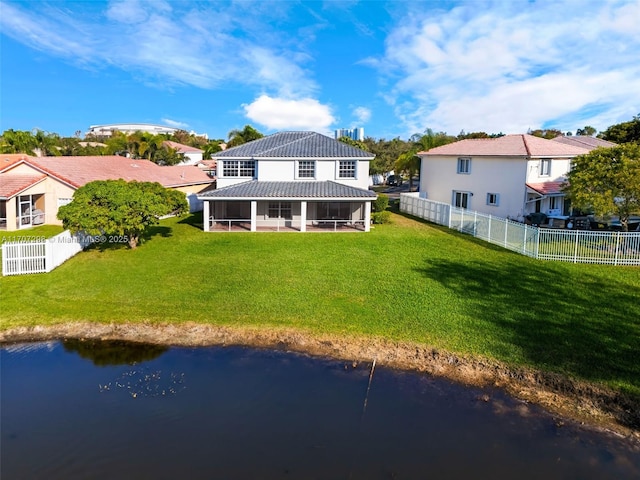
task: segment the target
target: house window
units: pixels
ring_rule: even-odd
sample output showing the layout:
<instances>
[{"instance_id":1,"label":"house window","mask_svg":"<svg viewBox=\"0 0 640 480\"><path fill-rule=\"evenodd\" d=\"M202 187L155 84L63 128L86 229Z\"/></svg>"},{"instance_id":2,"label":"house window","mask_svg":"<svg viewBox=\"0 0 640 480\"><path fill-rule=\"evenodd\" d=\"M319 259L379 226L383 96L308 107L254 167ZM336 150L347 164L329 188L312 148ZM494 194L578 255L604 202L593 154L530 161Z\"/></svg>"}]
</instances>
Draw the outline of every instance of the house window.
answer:
<instances>
[{"instance_id":1,"label":"house window","mask_svg":"<svg viewBox=\"0 0 640 480\"><path fill-rule=\"evenodd\" d=\"M352 160L342 160L344 161L339 161L338 176L340 178L356 178L356 161Z\"/></svg>"},{"instance_id":2,"label":"house window","mask_svg":"<svg viewBox=\"0 0 640 480\"><path fill-rule=\"evenodd\" d=\"M457 169L457 173L460 174L470 174L470 170L471 158L467 157L460 157L459 159L458 157Z\"/></svg>"},{"instance_id":3,"label":"house window","mask_svg":"<svg viewBox=\"0 0 640 480\"><path fill-rule=\"evenodd\" d=\"M315 178L315 161L298 161L298 178Z\"/></svg>"},{"instance_id":4,"label":"house window","mask_svg":"<svg viewBox=\"0 0 640 480\"><path fill-rule=\"evenodd\" d=\"M253 178L255 175L255 161L251 160L224 160L222 169L224 177L249 177Z\"/></svg>"},{"instance_id":5,"label":"house window","mask_svg":"<svg viewBox=\"0 0 640 480\"><path fill-rule=\"evenodd\" d=\"M72 198L58 198L57 201L57 206L60 207L68 204L72 202Z\"/></svg>"},{"instance_id":6,"label":"house window","mask_svg":"<svg viewBox=\"0 0 640 480\"><path fill-rule=\"evenodd\" d=\"M494 206L498 206L499 204L499 194L495 193L487 193L487 199L486 201L487 205Z\"/></svg>"},{"instance_id":7,"label":"house window","mask_svg":"<svg viewBox=\"0 0 640 480\"><path fill-rule=\"evenodd\" d=\"M465 209L469 208L469 203L471 192L453 191L453 205L456 207Z\"/></svg>"},{"instance_id":8,"label":"house window","mask_svg":"<svg viewBox=\"0 0 640 480\"><path fill-rule=\"evenodd\" d=\"M551 172L551 159L542 159L540 162L540 176L549 176Z\"/></svg>"},{"instance_id":9,"label":"house window","mask_svg":"<svg viewBox=\"0 0 640 480\"><path fill-rule=\"evenodd\" d=\"M268 214L269 218L273 218L292 219L291 202L269 202Z\"/></svg>"}]
</instances>

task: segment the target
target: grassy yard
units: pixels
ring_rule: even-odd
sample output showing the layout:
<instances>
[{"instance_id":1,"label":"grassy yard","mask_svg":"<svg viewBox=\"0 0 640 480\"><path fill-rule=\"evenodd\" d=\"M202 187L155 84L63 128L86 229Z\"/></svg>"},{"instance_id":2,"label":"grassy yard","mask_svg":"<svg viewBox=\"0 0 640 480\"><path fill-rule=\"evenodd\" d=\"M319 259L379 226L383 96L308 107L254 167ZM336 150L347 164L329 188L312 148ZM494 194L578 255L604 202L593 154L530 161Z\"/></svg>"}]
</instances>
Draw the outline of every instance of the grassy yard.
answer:
<instances>
[{"instance_id":1,"label":"grassy yard","mask_svg":"<svg viewBox=\"0 0 640 480\"><path fill-rule=\"evenodd\" d=\"M640 395L640 268L536 261L437 226L393 215L394 225L378 225L369 233L314 234L278 233L203 233L196 217L164 220L137 250L129 250L123 245L98 245L76 256L49 274L0 278L0 319L3 328L81 320L100 322L203 322L221 325L257 325L294 327L314 332L350 335L370 335L421 343L465 355L479 355L518 365L559 372Z\"/></svg>"}]
</instances>

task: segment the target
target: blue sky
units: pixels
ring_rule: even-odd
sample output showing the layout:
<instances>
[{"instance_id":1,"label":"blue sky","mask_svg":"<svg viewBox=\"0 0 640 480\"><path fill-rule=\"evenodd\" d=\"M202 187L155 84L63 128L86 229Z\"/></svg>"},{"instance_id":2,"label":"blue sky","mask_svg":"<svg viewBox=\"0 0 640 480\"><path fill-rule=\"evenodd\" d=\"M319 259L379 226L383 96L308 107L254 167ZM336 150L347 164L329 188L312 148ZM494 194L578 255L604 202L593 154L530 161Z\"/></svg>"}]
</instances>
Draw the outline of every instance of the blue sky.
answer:
<instances>
[{"instance_id":1,"label":"blue sky","mask_svg":"<svg viewBox=\"0 0 640 480\"><path fill-rule=\"evenodd\" d=\"M112 123L153 123L173 126L223 139L229 131L250 124L265 134L281 130L313 130L327 134L337 128L364 127L367 137L405 139L428 128L456 135L462 130L524 134L528 129L553 128L571 132L588 124L600 130L640 114L640 0L613 1L423 1L246 1L216 2L126 0L68 2L0 1L0 131L41 129L67 136L92 125Z\"/></svg>"}]
</instances>

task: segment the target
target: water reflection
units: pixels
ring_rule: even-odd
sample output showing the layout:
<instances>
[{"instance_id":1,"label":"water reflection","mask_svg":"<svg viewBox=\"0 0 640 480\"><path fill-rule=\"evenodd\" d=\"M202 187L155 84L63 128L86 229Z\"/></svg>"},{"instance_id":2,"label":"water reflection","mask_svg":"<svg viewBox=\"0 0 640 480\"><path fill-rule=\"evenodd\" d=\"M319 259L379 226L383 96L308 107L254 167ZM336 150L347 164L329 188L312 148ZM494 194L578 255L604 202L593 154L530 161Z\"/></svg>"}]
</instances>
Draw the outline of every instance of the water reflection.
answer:
<instances>
[{"instance_id":1,"label":"water reflection","mask_svg":"<svg viewBox=\"0 0 640 480\"><path fill-rule=\"evenodd\" d=\"M61 341L64 349L69 352L75 352L81 357L92 361L94 365L101 366L122 365L126 364L130 365L155 359L167 351L167 347L157 345L113 340L79 339L66 339Z\"/></svg>"},{"instance_id":2,"label":"water reflection","mask_svg":"<svg viewBox=\"0 0 640 480\"><path fill-rule=\"evenodd\" d=\"M136 478L251 479L308 478L352 479L421 478L562 479L640 478L640 454L623 440L583 430L566 422L563 426L534 406L515 401L498 390L467 388L428 376L390 370L377 365L371 377L372 365L323 360L280 352L235 348L169 348L164 354L143 362L96 367L57 343L51 349L7 348L0 349L2 391L1 430L2 479Z\"/></svg>"}]
</instances>

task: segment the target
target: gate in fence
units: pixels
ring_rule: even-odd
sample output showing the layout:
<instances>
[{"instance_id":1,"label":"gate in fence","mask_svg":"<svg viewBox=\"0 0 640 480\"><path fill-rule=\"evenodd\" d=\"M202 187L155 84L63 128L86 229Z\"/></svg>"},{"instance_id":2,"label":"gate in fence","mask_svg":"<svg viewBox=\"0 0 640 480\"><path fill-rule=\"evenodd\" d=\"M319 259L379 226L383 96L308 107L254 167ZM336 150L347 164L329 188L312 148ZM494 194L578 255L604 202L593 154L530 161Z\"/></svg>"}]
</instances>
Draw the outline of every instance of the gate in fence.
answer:
<instances>
[{"instance_id":1,"label":"gate in fence","mask_svg":"<svg viewBox=\"0 0 640 480\"><path fill-rule=\"evenodd\" d=\"M90 237L80 234L73 235L67 230L51 238L39 240L11 242L2 243L2 276L49 272L85 248L90 244Z\"/></svg>"},{"instance_id":2,"label":"gate in fence","mask_svg":"<svg viewBox=\"0 0 640 480\"><path fill-rule=\"evenodd\" d=\"M640 265L640 232L596 232L577 230L560 230L537 227L469 210L458 208L451 205L420 198L414 194L400 194L400 211L461 232L463 232L513 251L538 259L562 261L577 263L590 263L620 265Z\"/></svg>"}]
</instances>

